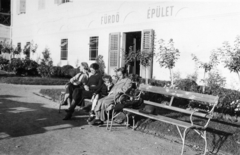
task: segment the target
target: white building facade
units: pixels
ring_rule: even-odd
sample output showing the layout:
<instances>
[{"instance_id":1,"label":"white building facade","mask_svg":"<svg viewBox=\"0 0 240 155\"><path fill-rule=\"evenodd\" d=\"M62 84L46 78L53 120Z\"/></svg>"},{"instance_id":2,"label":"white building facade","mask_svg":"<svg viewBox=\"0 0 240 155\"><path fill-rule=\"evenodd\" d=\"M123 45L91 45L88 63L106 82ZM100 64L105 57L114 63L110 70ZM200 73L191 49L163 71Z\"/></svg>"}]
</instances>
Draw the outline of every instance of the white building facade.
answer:
<instances>
[{"instance_id":1,"label":"white building facade","mask_svg":"<svg viewBox=\"0 0 240 155\"><path fill-rule=\"evenodd\" d=\"M93 1L83 0L12 0L12 13L13 17L12 24L12 40L15 45L20 43L22 48L29 42L33 42L39 45L35 54L31 54L31 59L37 59L45 48L49 48L55 65L63 65L68 64L76 66L78 62L84 62L92 63L97 55L102 55L106 64L106 70L109 74L113 74L113 69L125 65L123 51L127 51L131 46L133 50L141 50L158 51L158 40L163 39L167 41L172 38L175 43L175 47L179 50L181 55L172 72L180 73L182 78L194 72L196 68L190 54L194 54L204 61L208 61L209 56L211 51L220 47L224 41L233 42L237 35L240 35L240 2L234 1L209 2L171 1L103 1L97 0ZM163 80L169 80L169 72L166 68L161 68L158 63L154 60L153 65L148 68L148 77ZM227 81L228 87L232 87L238 84L237 75L219 66L222 75L227 77ZM136 72L145 78L145 69L137 63ZM203 70L198 68L199 78L202 79Z\"/></svg>"}]
</instances>

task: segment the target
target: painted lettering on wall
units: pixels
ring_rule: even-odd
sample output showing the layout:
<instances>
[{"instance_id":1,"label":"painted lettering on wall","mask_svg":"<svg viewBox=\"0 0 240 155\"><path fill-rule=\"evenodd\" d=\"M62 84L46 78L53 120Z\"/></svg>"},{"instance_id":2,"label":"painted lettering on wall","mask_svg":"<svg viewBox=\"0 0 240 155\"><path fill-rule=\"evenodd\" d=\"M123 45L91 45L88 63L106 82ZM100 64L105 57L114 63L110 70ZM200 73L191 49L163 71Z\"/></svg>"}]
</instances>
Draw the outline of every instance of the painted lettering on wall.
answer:
<instances>
[{"instance_id":1,"label":"painted lettering on wall","mask_svg":"<svg viewBox=\"0 0 240 155\"><path fill-rule=\"evenodd\" d=\"M118 23L119 22L119 18L120 18L118 13L110 15L105 14L105 15L101 17L101 24L107 24Z\"/></svg>"},{"instance_id":2,"label":"painted lettering on wall","mask_svg":"<svg viewBox=\"0 0 240 155\"><path fill-rule=\"evenodd\" d=\"M155 8L149 8L147 11L147 18L149 19L153 18L168 17L173 16L173 10L174 6L168 6L164 7L158 6Z\"/></svg>"}]
</instances>

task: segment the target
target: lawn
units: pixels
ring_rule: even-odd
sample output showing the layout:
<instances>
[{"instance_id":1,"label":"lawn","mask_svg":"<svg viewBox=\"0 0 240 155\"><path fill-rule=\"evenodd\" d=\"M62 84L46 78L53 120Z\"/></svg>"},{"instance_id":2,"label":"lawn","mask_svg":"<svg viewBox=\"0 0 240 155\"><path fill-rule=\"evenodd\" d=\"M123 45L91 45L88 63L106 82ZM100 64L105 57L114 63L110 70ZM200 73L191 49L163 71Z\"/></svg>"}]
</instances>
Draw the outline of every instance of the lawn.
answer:
<instances>
[{"instance_id":1,"label":"lawn","mask_svg":"<svg viewBox=\"0 0 240 155\"><path fill-rule=\"evenodd\" d=\"M16 76L14 73L10 72L6 72L2 70L0 70L0 83L17 84L34 85L64 85L70 80L67 78L45 78L33 76Z\"/></svg>"}]
</instances>

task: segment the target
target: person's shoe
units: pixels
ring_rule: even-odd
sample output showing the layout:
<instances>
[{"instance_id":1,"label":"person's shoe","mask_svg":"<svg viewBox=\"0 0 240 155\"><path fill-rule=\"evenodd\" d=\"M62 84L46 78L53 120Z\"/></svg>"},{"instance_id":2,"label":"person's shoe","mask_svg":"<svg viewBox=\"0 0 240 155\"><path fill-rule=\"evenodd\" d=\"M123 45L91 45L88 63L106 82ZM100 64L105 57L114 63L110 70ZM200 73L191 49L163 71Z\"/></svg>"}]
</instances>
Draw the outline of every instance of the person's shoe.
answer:
<instances>
[{"instance_id":1,"label":"person's shoe","mask_svg":"<svg viewBox=\"0 0 240 155\"><path fill-rule=\"evenodd\" d=\"M63 101L61 103L62 106L68 105L67 100Z\"/></svg>"},{"instance_id":2,"label":"person's shoe","mask_svg":"<svg viewBox=\"0 0 240 155\"><path fill-rule=\"evenodd\" d=\"M95 118L95 116L90 116L87 120L87 122L92 122Z\"/></svg>"},{"instance_id":3,"label":"person's shoe","mask_svg":"<svg viewBox=\"0 0 240 155\"><path fill-rule=\"evenodd\" d=\"M91 110L89 114L91 115L89 116L94 116L95 114L96 113L92 110L92 112Z\"/></svg>"},{"instance_id":4,"label":"person's shoe","mask_svg":"<svg viewBox=\"0 0 240 155\"><path fill-rule=\"evenodd\" d=\"M67 114L65 117L65 118L62 119L64 120L70 120L72 116L72 114L68 113Z\"/></svg>"},{"instance_id":5,"label":"person's shoe","mask_svg":"<svg viewBox=\"0 0 240 155\"><path fill-rule=\"evenodd\" d=\"M104 122L99 119L95 119L92 121L88 123L91 125L98 126L104 124Z\"/></svg>"},{"instance_id":6,"label":"person's shoe","mask_svg":"<svg viewBox=\"0 0 240 155\"><path fill-rule=\"evenodd\" d=\"M65 112L68 113L70 112L69 109L65 109Z\"/></svg>"}]
</instances>

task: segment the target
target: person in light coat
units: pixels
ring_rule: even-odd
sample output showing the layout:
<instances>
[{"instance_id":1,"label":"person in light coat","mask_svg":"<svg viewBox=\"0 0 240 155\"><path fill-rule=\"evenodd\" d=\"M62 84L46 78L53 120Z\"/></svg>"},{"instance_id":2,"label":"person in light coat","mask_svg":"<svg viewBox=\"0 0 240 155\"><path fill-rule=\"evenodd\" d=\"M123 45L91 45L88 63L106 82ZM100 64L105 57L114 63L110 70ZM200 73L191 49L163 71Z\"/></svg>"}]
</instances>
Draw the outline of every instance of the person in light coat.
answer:
<instances>
[{"instance_id":1,"label":"person in light coat","mask_svg":"<svg viewBox=\"0 0 240 155\"><path fill-rule=\"evenodd\" d=\"M106 120L105 116L105 112L108 107L113 104L114 104L114 99L118 97L120 93L125 93L130 89L132 85L132 80L127 77L126 76L126 71L124 68L120 68L116 70L117 75L118 79L114 86L107 96L99 100L94 110L95 114L95 118L93 121L89 122L89 124L94 125L101 125Z\"/></svg>"}]
</instances>

